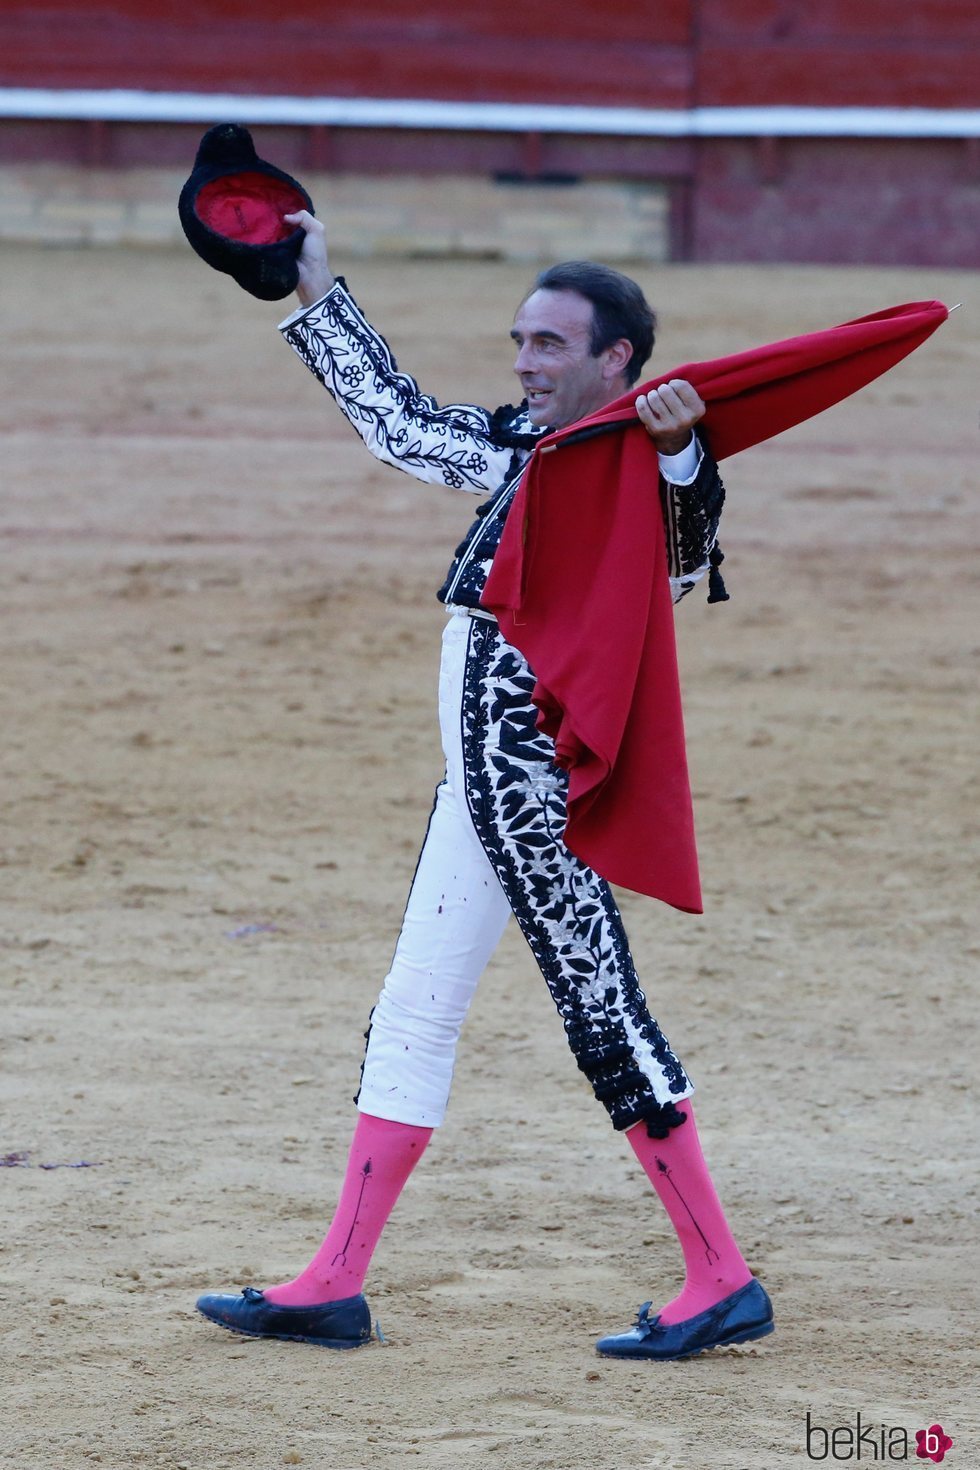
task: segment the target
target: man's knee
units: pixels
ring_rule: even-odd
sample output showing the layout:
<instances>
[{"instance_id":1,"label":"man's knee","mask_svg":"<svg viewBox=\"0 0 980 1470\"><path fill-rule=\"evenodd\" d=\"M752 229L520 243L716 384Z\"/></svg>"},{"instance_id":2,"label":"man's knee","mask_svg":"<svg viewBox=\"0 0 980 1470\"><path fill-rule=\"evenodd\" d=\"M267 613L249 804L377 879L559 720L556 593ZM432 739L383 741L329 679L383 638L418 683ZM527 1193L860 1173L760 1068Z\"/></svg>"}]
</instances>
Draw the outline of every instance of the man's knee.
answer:
<instances>
[{"instance_id":1,"label":"man's knee","mask_svg":"<svg viewBox=\"0 0 980 1470\"><path fill-rule=\"evenodd\" d=\"M380 1029L388 1034L403 1036L408 1043L416 1041L436 1046L454 1046L464 1024L473 990L460 984L446 985L427 980L407 982L405 977L393 973L387 979L372 1016L372 1031Z\"/></svg>"}]
</instances>

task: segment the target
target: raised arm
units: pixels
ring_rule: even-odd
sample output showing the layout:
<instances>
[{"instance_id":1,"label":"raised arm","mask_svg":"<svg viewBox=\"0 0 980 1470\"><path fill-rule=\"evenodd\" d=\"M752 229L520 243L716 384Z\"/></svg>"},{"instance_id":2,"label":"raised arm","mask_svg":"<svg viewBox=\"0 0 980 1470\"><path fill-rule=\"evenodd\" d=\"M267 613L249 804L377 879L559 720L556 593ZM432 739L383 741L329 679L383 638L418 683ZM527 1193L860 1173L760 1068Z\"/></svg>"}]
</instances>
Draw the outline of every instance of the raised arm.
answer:
<instances>
[{"instance_id":1,"label":"raised arm","mask_svg":"<svg viewBox=\"0 0 980 1470\"><path fill-rule=\"evenodd\" d=\"M301 224L306 232L297 291L302 307L279 325L284 337L331 395L372 454L421 480L480 493L496 489L507 474L512 459L513 447L501 442L489 410L464 403L440 407L432 397L422 393L414 379L400 371L386 342L362 315L342 280L333 276L328 263L326 236L322 223L305 211L285 217L288 223Z\"/></svg>"}]
</instances>

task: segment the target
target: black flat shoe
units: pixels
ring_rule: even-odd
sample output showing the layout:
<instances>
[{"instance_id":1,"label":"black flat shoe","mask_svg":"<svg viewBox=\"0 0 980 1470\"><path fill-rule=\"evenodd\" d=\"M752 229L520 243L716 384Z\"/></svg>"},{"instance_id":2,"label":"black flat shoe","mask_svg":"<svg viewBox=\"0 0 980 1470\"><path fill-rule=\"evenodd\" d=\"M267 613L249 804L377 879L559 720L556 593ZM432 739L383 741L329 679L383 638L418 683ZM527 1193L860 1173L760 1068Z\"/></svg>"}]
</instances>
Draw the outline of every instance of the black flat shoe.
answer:
<instances>
[{"instance_id":1,"label":"black flat shoe","mask_svg":"<svg viewBox=\"0 0 980 1470\"><path fill-rule=\"evenodd\" d=\"M198 1312L218 1325L243 1335L309 1343L335 1349L352 1349L367 1343L372 1337L370 1310L363 1295L326 1303L295 1307L281 1306L267 1300L261 1291L247 1286L239 1295L223 1294L205 1294L196 1303Z\"/></svg>"},{"instance_id":2,"label":"black flat shoe","mask_svg":"<svg viewBox=\"0 0 980 1470\"><path fill-rule=\"evenodd\" d=\"M660 1326L658 1317L649 1318L649 1302L640 1307L635 1326L627 1333L601 1338L596 1345L598 1354L612 1357L632 1359L672 1360L694 1356L708 1349L758 1339L774 1331L773 1310L768 1296L759 1282L755 1279L702 1313L675 1324Z\"/></svg>"}]
</instances>

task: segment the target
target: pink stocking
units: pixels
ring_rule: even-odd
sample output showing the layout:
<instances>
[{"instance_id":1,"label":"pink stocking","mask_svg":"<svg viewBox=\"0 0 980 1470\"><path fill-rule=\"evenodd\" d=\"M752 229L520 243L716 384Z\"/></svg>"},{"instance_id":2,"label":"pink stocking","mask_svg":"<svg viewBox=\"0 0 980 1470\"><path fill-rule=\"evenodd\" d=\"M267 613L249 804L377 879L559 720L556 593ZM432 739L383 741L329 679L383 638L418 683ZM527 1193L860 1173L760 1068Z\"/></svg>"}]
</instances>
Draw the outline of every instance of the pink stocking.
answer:
<instances>
[{"instance_id":1,"label":"pink stocking","mask_svg":"<svg viewBox=\"0 0 980 1470\"><path fill-rule=\"evenodd\" d=\"M354 1133L340 1199L326 1237L310 1264L293 1280L264 1290L267 1299L282 1306L301 1306L343 1299L359 1294L374 1250L401 1190L428 1143L433 1130L385 1120L361 1112Z\"/></svg>"},{"instance_id":2,"label":"pink stocking","mask_svg":"<svg viewBox=\"0 0 980 1470\"><path fill-rule=\"evenodd\" d=\"M690 1101L685 1099L677 1105L688 1121L670 1130L666 1139L649 1138L643 1122L627 1131L627 1139L665 1207L680 1241L686 1269L686 1280L680 1294L659 1310L660 1323L668 1325L694 1317L749 1282L753 1278L729 1229L702 1153Z\"/></svg>"}]
</instances>

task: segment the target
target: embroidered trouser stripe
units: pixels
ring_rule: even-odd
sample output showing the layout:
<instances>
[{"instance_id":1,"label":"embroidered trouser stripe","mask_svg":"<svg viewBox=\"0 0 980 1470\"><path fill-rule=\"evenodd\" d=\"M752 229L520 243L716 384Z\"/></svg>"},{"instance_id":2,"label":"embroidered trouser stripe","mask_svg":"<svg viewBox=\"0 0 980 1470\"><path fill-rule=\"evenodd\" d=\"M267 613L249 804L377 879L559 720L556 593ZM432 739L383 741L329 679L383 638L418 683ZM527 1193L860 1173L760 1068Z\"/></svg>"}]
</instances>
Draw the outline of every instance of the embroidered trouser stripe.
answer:
<instances>
[{"instance_id":1,"label":"embroidered trouser stripe","mask_svg":"<svg viewBox=\"0 0 980 1470\"><path fill-rule=\"evenodd\" d=\"M690 1081L649 1010L639 984L621 917L608 883L565 848L560 838L565 822L568 774L555 766L553 741L536 728L536 711L530 699L535 680L521 653L505 642L496 623L474 620L470 629L461 713L461 733L467 801L475 828L554 999L576 1060L617 1128L627 1128L642 1118L672 1126L676 1101L694 1092Z\"/></svg>"}]
</instances>

